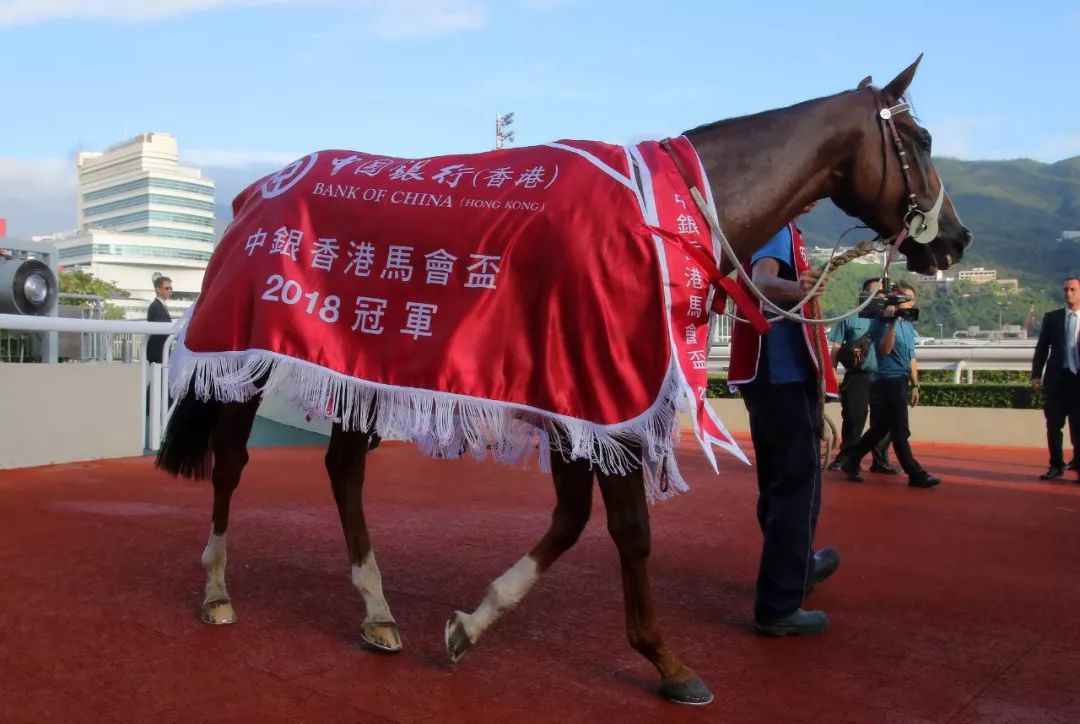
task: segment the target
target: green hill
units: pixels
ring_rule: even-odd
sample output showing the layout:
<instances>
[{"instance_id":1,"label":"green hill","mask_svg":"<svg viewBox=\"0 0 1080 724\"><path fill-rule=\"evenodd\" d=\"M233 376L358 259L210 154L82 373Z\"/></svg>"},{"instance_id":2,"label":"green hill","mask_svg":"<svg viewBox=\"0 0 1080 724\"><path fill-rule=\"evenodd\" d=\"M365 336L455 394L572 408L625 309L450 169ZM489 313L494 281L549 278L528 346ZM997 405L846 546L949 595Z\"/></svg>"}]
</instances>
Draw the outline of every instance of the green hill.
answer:
<instances>
[{"instance_id":1,"label":"green hill","mask_svg":"<svg viewBox=\"0 0 1080 724\"><path fill-rule=\"evenodd\" d=\"M1026 159L1002 161L965 161L949 158L934 159L936 166L962 219L976 236L959 269L980 266L997 269L999 278L1019 278L1022 287L1036 289L1056 295L1062 275L1080 272L1080 242L1059 242L1062 230L1080 230L1080 156L1049 165ZM810 244L831 247L840 233L852 225L853 221L829 203L824 203L799 222ZM857 232L852 232L846 240L864 238Z\"/></svg>"},{"instance_id":2,"label":"green hill","mask_svg":"<svg viewBox=\"0 0 1080 724\"><path fill-rule=\"evenodd\" d=\"M1022 289L1020 295L994 295L987 289L968 288L948 298L934 297L932 285L924 285L921 304L924 308L923 334L938 336L940 322L947 333L973 324L986 329L996 329L1000 318L1004 324L1022 324L1031 308L1035 308L1036 324L1045 310L1060 304L1060 281L1066 274L1080 274L1080 240L1060 241L1063 230L1080 230L1080 156L1051 164L1025 159L1002 161L963 161L947 157L934 160L960 216L976 237L961 264L946 273L977 267L997 269L999 278L1017 278ZM833 247L839 235L856 222L826 201L799 221L809 245ZM840 273L833 290L826 294L824 308L836 311L846 307L858 280L872 272L872 268L860 265ZM845 246L867 237L867 231L852 231L845 239ZM902 262L896 262L892 270L895 277L905 276Z\"/></svg>"}]
</instances>

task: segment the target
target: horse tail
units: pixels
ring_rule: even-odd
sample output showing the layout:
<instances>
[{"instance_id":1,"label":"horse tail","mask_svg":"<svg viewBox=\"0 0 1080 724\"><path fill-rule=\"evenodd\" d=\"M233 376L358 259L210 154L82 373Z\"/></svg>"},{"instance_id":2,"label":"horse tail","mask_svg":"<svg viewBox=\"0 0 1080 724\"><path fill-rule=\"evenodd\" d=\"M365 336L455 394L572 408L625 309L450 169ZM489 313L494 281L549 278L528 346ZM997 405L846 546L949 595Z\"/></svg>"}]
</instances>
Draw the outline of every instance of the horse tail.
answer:
<instances>
[{"instance_id":1,"label":"horse tail","mask_svg":"<svg viewBox=\"0 0 1080 724\"><path fill-rule=\"evenodd\" d=\"M198 480L205 480L211 477L214 458L212 444L213 432L221 412L222 402L212 399L205 401L196 398L194 385L190 385L177 403L170 418L154 466L176 476Z\"/></svg>"}]
</instances>

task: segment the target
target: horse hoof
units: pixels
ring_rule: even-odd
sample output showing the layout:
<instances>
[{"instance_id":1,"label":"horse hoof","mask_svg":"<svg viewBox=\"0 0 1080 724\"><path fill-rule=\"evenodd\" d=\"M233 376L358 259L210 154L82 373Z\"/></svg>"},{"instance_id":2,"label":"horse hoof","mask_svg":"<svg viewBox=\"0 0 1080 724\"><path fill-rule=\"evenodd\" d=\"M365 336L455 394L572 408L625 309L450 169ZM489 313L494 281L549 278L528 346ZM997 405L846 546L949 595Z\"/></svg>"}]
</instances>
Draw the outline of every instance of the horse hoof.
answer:
<instances>
[{"instance_id":1,"label":"horse hoof","mask_svg":"<svg viewBox=\"0 0 1080 724\"><path fill-rule=\"evenodd\" d=\"M692 675L691 679L684 681L666 681L661 684L660 691L661 695L671 701L682 704L701 706L709 704L714 700L711 692L698 676Z\"/></svg>"},{"instance_id":2,"label":"horse hoof","mask_svg":"<svg viewBox=\"0 0 1080 724\"><path fill-rule=\"evenodd\" d=\"M446 623L444 635L447 649L452 663L456 663L469 649L472 645L464 626L464 614L456 610Z\"/></svg>"},{"instance_id":3,"label":"horse hoof","mask_svg":"<svg viewBox=\"0 0 1080 724\"><path fill-rule=\"evenodd\" d=\"M235 623L237 619L235 611L229 599L208 602L203 604L201 616L201 620L205 623L213 625L222 625Z\"/></svg>"},{"instance_id":4,"label":"horse hoof","mask_svg":"<svg viewBox=\"0 0 1080 724\"><path fill-rule=\"evenodd\" d=\"M401 651L402 644L398 627L395 622L373 622L362 625L361 637L368 646L379 651L393 653Z\"/></svg>"}]
</instances>

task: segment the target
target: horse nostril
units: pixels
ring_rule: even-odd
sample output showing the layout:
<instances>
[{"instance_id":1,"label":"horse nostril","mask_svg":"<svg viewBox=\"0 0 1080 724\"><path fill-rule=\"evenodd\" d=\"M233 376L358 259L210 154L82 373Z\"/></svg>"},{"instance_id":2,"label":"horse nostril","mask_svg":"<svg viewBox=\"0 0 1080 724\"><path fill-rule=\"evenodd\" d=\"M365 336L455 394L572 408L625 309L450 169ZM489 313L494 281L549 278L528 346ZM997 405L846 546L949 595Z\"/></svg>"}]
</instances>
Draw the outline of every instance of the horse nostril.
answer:
<instances>
[{"instance_id":1,"label":"horse nostril","mask_svg":"<svg viewBox=\"0 0 1080 724\"><path fill-rule=\"evenodd\" d=\"M964 247L965 249L970 246L973 241L973 233L969 230L965 229L965 234Z\"/></svg>"}]
</instances>

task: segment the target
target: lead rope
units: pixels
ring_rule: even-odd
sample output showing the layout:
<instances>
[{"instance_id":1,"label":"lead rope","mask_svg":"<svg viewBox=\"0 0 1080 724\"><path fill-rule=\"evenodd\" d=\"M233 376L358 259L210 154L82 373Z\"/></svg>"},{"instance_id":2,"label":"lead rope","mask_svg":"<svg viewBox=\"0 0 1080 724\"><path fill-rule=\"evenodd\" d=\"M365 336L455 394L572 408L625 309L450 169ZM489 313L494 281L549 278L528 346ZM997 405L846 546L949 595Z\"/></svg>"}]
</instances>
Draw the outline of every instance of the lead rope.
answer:
<instances>
[{"instance_id":1,"label":"lead rope","mask_svg":"<svg viewBox=\"0 0 1080 724\"><path fill-rule=\"evenodd\" d=\"M874 240L863 240L850 250L830 259L813 289L794 308L807 305L810 311L809 318L787 312L768 300L753 283L739 261L713 213L697 188L686 179L691 195L713 232L720 241L722 249L734 266L736 273L748 286L765 307L776 311L779 316L811 326L817 358L817 384L819 436L825 452L820 459L820 466L823 471L828 465L839 436L834 421L825 413L826 395L826 364L831 365L831 356L825 355L817 328L822 325L833 323L856 315L871 302L872 297L843 315L827 320L823 318L818 300L813 296L823 283L827 275L843 265L878 250ZM883 263L886 270L900 244L907 235L906 228L891 243L891 249Z\"/></svg>"},{"instance_id":2,"label":"lead rope","mask_svg":"<svg viewBox=\"0 0 1080 724\"><path fill-rule=\"evenodd\" d=\"M796 307L806 304L810 312L809 319L789 313L772 304L753 284L739 263L733 249L721 229L717 220L696 187L690 186L691 195L721 243L722 248L732 261L737 273L741 276L765 307L774 307L779 315L794 321L811 326L817 360L817 402L819 437L824 450L819 462L822 472L826 469L836 446L839 435L835 422L824 412L827 399L826 382L826 365L831 365L831 356L825 353L817 327L825 323L832 323L856 315L872 301L869 297L864 303L844 314L829 320L823 318L818 300L813 296L828 275L845 264L879 250L874 240L862 240L851 249L830 259L826 265L816 285ZM892 258L906 234L902 232L892 244L891 250L884 263L886 270Z\"/></svg>"},{"instance_id":3,"label":"lead rope","mask_svg":"<svg viewBox=\"0 0 1080 724\"><path fill-rule=\"evenodd\" d=\"M853 249L831 258L815 286L795 308L805 305L809 305L811 319L792 314L768 300L746 273L714 214L688 173L677 153L671 148L669 140L665 139L660 145L666 150L687 186L692 198L709 225L712 232L720 244L722 254L726 255L733 266L737 277L744 282L765 308L781 317L812 326L818 364L817 385L819 435L826 451L819 461L823 471L827 466L838 437L836 425L825 412L826 398L826 364L831 365L831 356L826 356L816 327L837 322L855 315L871 303L872 297L843 315L827 320L823 318L818 301L814 296L829 273L849 262L878 250L873 240L859 241ZM908 232L906 225L897 236L889 242L891 249L883 262L885 271ZM717 266L721 266L721 259L715 259Z\"/></svg>"}]
</instances>

